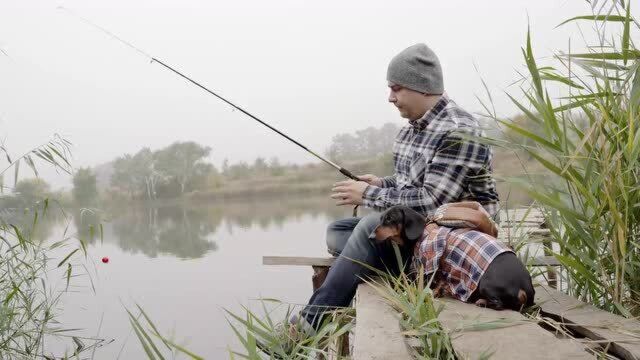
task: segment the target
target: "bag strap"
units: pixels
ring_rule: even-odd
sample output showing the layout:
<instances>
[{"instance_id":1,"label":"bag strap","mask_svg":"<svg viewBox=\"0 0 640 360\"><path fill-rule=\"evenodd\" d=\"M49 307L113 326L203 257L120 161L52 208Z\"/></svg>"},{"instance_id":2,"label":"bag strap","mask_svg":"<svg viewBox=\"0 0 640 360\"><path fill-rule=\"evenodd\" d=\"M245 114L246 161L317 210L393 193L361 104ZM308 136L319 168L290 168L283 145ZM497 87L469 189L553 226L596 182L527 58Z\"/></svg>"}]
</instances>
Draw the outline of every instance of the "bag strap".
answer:
<instances>
[{"instance_id":1,"label":"bag strap","mask_svg":"<svg viewBox=\"0 0 640 360\"><path fill-rule=\"evenodd\" d=\"M487 234L494 237L498 236L498 227L484 208L478 202L472 201L465 201L463 202L451 203L440 206L429 220L434 222L439 225L456 228L470 228Z\"/></svg>"}]
</instances>

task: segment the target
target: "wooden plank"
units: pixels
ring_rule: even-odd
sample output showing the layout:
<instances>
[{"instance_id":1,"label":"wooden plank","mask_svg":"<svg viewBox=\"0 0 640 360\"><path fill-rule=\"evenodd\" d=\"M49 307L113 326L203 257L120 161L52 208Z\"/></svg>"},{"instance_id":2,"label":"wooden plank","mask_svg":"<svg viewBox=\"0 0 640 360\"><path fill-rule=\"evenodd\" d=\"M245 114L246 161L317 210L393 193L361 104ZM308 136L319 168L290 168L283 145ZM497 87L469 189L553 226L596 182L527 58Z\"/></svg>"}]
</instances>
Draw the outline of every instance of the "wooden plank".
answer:
<instances>
[{"instance_id":1,"label":"wooden plank","mask_svg":"<svg viewBox=\"0 0 640 360\"><path fill-rule=\"evenodd\" d=\"M538 243L543 242L551 238L547 236L532 236L525 234L516 234L518 235L513 234L509 235L503 234L499 234L497 240L504 243L517 242L515 241L525 240L527 244Z\"/></svg>"},{"instance_id":2,"label":"wooden plank","mask_svg":"<svg viewBox=\"0 0 640 360\"><path fill-rule=\"evenodd\" d=\"M525 217L523 213L518 213L514 214L510 213L508 216L501 215L500 222L503 223L521 223L519 222L526 223L528 222L533 223L541 223L545 221L544 215L529 215Z\"/></svg>"},{"instance_id":3,"label":"wooden plank","mask_svg":"<svg viewBox=\"0 0 640 360\"><path fill-rule=\"evenodd\" d=\"M518 226L538 226L542 225L546 220L542 217L528 217L524 218L520 217L516 217L514 218L504 219L500 219L499 226L507 227Z\"/></svg>"},{"instance_id":4,"label":"wooden plank","mask_svg":"<svg viewBox=\"0 0 640 360\"><path fill-rule=\"evenodd\" d=\"M532 258L528 260L527 265L532 266L561 266L561 263L553 256L542 256L538 257Z\"/></svg>"},{"instance_id":5,"label":"wooden plank","mask_svg":"<svg viewBox=\"0 0 640 360\"><path fill-rule=\"evenodd\" d=\"M639 320L628 319L596 308L580 301L570 296L552 289L547 286L541 285L536 287L536 293L535 302L540 306L543 313L565 324L572 330L592 340L601 341L603 347L610 345L610 351L619 357L625 359L640 359L640 324Z\"/></svg>"},{"instance_id":6,"label":"wooden plank","mask_svg":"<svg viewBox=\"0 0 640 360\"><path fill-rule=\"evenodd\" d=\"M335 261L335 257L309 257L287 256L263 256L263 265L282 265L305 266L331 266L334 261Z\"/></svg>"},{"instance_id":7,"label":"wooden plank","mask_svg":"<svg viewBox=\"0 0 640 360\"><path fill-rule=\"evenodd\" d=\"M526 218L517 218L501 219L499 225L503 227L524 226L539 226L544 223L545 219L543 218L536 218L528 217Z\"/></svg>"},{"instance_id":8,"label":"wooden plank","mask_svg":"<svg viewBox=\"0 0 640 360\"><path fill-rule=\"evenodd\" d=\"M546 229L537 227L523 227L525 228L503 229L499 229L499 238L509 235L512 236L527 236L550 237L551 233L550 229Z\"/></svg>"},{"instance_id":9,"label":"wooden plank","mask_svg":"<svg viewBox=\"0 0 640 360\"><path fill-rule=\"evenodd\" d=\"M549 236L551 235L551 231L550 229L538 228L536 229L532 229L532 230L527 232L528 235L533 236Z\"/></svg>"},{"instance_id":10,"label":"wooden plank","mask_svg":"<svg viewBox=\"0 0 640 360\"><path fill-rule=\"evenodd\" d=\"M263 265L278 265L301 266L309 266L328 267L332 265L333 261L335 261L335 257L307 257L285 256L263 256ZM529 260L528 265L533 266L560 266L561 264L552 256L541 256Z\"/></svg>"},{"instance_id":11,"label":"wooden plank","mask_svg":"<svg viewBox=\"0 0 640 360\"><path fill-rule=\"evenodd\" d=\"M357 360L406 360L413 359L401 331L399 320L399 314L368 284L360 284L357 291L355 304L356 314L356 322L355 335L352 359Z\"/></svg>"},{"instance_id":12,"label":"wooden plank","mask_svg":"<svg viewBox=\"0 0 640 360\"><path fill-rule=\"evenodd\" d=\"M498 311L479 307L452 299L437 299L445 305L438 318L442 326L451 333L452 344L461 359L479 359L484 355L491 354L490 359L494 360L509 359L559 359L594 359L593 355L589 354L580 343L572 339L560 339L534 322L525 318L522 314L510 310ZM502 324L503 327L486 329L473 329L473 325L490 324Z\"/></svg>"},{"instance_id":13,"label":"wooden plank","mask_svg":"<svg viewBox=\"0 0 640 360\"><path fill-rule=\"evenodd\" d=\"M517 208L515 209L510 209L506 210L507 215L506 218L511 219L521 219L526 217L527 218L543 218L544 216L541 210L535 208L531 209L527 208ZM505 211L501 211L501 215L504 215Z\"/></svg>"}]
</instances>

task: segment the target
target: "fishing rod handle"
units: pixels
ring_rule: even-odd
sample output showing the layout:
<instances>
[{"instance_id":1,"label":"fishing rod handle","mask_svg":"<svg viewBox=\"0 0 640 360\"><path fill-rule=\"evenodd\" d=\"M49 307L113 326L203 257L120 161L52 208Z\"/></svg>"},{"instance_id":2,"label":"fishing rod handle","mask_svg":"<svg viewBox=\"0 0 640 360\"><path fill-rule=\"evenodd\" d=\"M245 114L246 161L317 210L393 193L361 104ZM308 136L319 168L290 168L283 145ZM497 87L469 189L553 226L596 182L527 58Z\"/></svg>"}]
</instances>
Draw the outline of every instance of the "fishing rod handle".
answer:
<instances>
[{"instance_id":1,"label":"fishing rod handle","mask_svg":"<svg viewBox=\"0 0 640 360\"><path fill-rule=\"evenodd\" d=\"M358 217L358 209L359 205L355 205L354 209L353 207L352 217Z\"/></svg>"},{"instance_id":2,"label":"fishing rod handle","mask_svg":"<svg viewBox=\"0 0 640 360\"><path fill-rule=\"evenodd\" d=\"M340 166L339 172L351 179L357 181L363 181L348 170L341 167Z\"/></svg>"}]
</instances>

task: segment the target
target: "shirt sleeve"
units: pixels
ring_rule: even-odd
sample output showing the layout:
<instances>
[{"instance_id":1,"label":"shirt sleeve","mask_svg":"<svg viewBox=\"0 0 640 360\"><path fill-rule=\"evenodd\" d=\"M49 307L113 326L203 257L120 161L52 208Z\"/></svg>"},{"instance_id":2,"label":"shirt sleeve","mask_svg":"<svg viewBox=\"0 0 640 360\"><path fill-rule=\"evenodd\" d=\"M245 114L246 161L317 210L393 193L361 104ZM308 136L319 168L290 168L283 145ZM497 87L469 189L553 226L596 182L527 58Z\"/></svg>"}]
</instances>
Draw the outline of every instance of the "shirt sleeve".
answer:
<instances>
[{"instance_id":1,"label":"shirt sleeve","mask_svg":"<svg viewBox=\"0 0 640 360\"><path fill-rule=\"evenodd\" d=\"M419 187L400 189L389 187L377 187L369 185L363 195L363 205L374 209L378 211L382 211L392 206L401 205L407 206L421 213L426 214L433 211L442 204L456 201L464 190L466 177L484 173L483 169L487 167L490 150L487 145L474 140L469 136L464 136L458 133L449 133L437 149L432 161L425 163L414 165L423 167L424 177L423 185ZM422 159L426 162L429 159Z\"/></svg>"},{"instance_id":2,"label":"shirt sleeve","mask_svg":"<svg viewBox=\"0 0 640 360\"><path fill-rule=\"evenodd\" d=\"M382 180L382 184L381 188L391 188L396 187L397 183L395 174L393 175L384 177L380 180Z\"/></svg>"}]
</instances>

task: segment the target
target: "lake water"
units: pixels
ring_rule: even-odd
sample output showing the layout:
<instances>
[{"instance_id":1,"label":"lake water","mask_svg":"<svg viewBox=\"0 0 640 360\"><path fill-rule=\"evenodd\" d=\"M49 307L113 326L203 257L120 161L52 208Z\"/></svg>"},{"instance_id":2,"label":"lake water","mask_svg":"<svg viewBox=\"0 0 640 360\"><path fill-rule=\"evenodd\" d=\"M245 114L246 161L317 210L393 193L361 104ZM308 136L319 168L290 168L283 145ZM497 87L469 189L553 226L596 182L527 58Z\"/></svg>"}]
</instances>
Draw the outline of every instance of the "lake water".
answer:
<instances>
[{"instance_id":1,"label":"lake water","mask_svg":"<svg viewBox=\"0 0 640 360\"><path fill-rule=\"evenodd\" d=\"M204 206L178 206L157 208L131 207L115 211L113 217L103 222L103 237L91 239L88 249L87 268L90 275L74 278L70 293L64 296L60 308L62 314L59 318L64 328L82 328L74 334L114 341L96 350L95 359L145 359L145 355L129 323L125 307L134 309L136 303L141 305L164 335L173 334L178 342L197 354L210 359L229 358L228 347L239 349L239 345L226 320L224 309L239 313L243 304L256 309L258 297L275 298L292 303L306 303L312 291L310 279L313 271L308 267L262 266L262 255L291 255L322 256L326 254L324 235L327 224L333 220L351 215L351 208L338 207L327 197L294 201L272 200L214 203ZM76 213L73 220L61 221L51 226L45 237L51 241L58 241L74 231L75 226L84 228L93 221L91 215ZM59 355L61 351L74 349L68 339L49 339L46 348ZM59 272L53 272L49 279L63 289L65 281ZM76 271L83 272L81 258L76 258ZM59 257L69 252L69 248L60 250ZM100 262L103 257L110 258L107 264Z\"/></svg>"},{"instance_id":2,"label":"lake water","mask_svg":"<svg viewBox=\"0 0 640 360\"><path fill-rule=\"evenodd\" d=\"M77 211L66 220L51 221L41 227L39 237L50 242L58 241L81 230L79 237L88 241L86 262L77 254L74 263L74 273L89 273L75 278L59 307L61 314L58 318L64 328L79 328L74 335L104 339L107 343L95 352L95 359L146 359L145 354L129 322L126 308L135 310L138 303L152 319L162 334L172 337L179 344L207 359L229 359L229 349L242 350L225 316L225 309L242 315L242 306L260 310L259 298L275 298L291 304L305 304L312 292L310 267L282 266L262 266L262 255L326 256L325 227L333 220L350 216L353 208L336 206L328 197L320 197L214 202L198 205L154 207L124 205L104 215L98 216ZM57 356L76 347L68 338L49 338L45 347ZM61 269L54 269L49 276L50 282L60 289L64 289L66 280ZM96 223L103 223L103 237L89 235L85 229ZM50 263L54 266L74 247L58 249ZM77 240L71 239L68 244L78 247ZM107 264L100 262L103 257L110 258ZM92 344L92 340L85 340L86 345ZM91 358L88 351L83 358Z\"/></svg>"}]
</instances>

